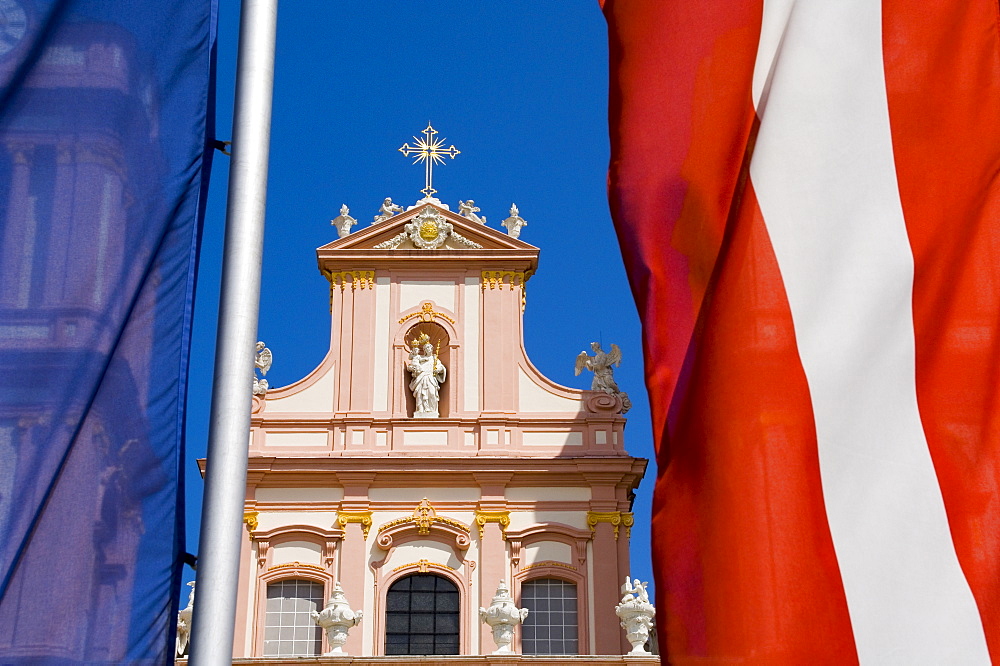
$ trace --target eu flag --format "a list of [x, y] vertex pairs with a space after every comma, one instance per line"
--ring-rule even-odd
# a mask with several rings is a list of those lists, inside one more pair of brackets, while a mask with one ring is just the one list
[[171, 656], [183, 546], [182, 474], [184, 404], [197, 250], [208, 178], [212, 114], [215, 0], [0, 0], [0, 301], [0, 660], [4, 663], [165, 663]]

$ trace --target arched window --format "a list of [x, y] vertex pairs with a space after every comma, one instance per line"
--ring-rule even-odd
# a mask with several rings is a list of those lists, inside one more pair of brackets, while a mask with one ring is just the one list
[[264, 636], [264, 656], [318, 656], [321, 652], [321, 629], [312, 619], [311, 612], [321, 610], [324, 604], [324, 589], [322, 584], [306, 580], [288, 579], [267, 584], [267, 593]]
[[553, 578], [542, 578], [522, 582], [520, 606], [529, 609], [529, 613], [522, 627], [522, 654], [578, 654], [579, 644], [577, 602], [577, 586], [573, 583]]
[[459, 591], [455, 584], [443, 577], [432, 574], [415, 574], [401, 578], [389, 587], [386, 598], [386, 626], [385, 655], [459, 655]]

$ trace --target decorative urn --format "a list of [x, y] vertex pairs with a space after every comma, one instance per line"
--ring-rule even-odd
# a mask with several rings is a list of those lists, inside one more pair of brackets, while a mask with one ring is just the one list
[[337, 582], [329, 601], [322, 611], [313, 611], [311, 615], [315, 623], [325, 630], [331, 650], [323, 656], [345, 655], [343, 646], [347, 640], [349, 630], [361, 623], [363, 611], [351, 609], [339, 582]]
[[643, 648], [649, 637], [649, 633], [655, 614], [655, 608], [649, 601], [646, 589], [647, 583], [641, 583], [637, 578], [632, 582], [627, 576], [621, 589], [624, 594], [620, 602], [615, 608], [616, 615], [620, 618], [622, 627], [626, 633], [626, 638], [632, 646], [629, 655], [647, 655], [652, 654]]
[[501, 580], [489, 608], [479, 608], [480, 620], [491, 627], [493, 638], [498, 648], [491, 654], [513, 654], [512, 645], [515, 626], [524, 622], [529, 612], [526, 608], [518, 609], [515, 604], [505, 581]]

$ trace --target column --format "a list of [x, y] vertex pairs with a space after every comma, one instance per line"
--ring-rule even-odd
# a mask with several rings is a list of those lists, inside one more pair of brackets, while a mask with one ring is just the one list
[[369, 507], [368, 490], [376, 474], [365, 472], [341, 472], [337, 475], [344, 488], [344, 497], [337, 517], [336, 526], [344, 530], [337, 576], [352, 609], [363, 609], [365, 618], [361, 626], [349, 632], [348, 639], [344, 647], [347, 653], [354, 656], [374, 655], [374, 639], [366, 644], [364, 637], [371, 634], [373, 607], [366, 604], [366, 591], [371, 585], [369, 579], [372, 575], [367, 565], [369, 552], [367, 541], [373, 522]]

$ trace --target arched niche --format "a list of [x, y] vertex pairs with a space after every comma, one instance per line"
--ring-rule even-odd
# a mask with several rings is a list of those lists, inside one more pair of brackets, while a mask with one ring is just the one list
[[409, 387], [412, 376], [405, 366], [411, 343], [423, 335], [427, 335], [437, 354], [440, 362], [446, 367], [446, 380], [440, 388], [439, 405], [439, 417], [446, 418], [451, 414], [451, 388], [455, 383], [456, 368], [452, 362], [451, 341], [448, 331], [444, 326], [433, 321], [421, 321], [407, 329], [404, 338], [404, 362], [400, 364], [400, 371], [402, 375], [402, 384], [405, 388], [406, 410], [406, 415], [412, 417], [415, 411], [415, 400]]

